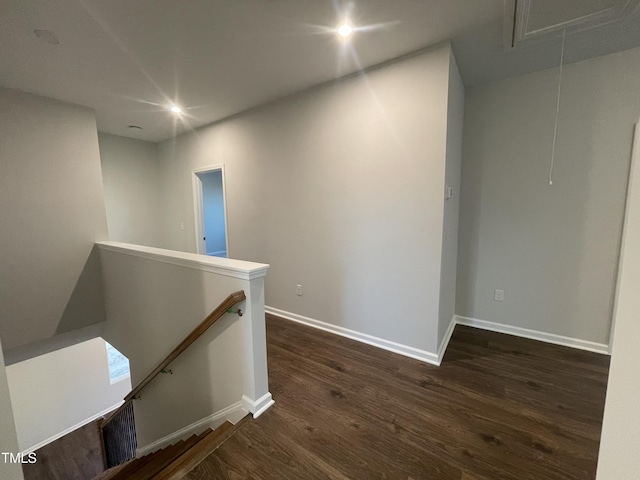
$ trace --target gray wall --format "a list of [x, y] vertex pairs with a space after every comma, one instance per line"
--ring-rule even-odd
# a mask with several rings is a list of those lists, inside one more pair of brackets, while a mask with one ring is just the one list
[[[556, 102], [557, 70], [547, 70], [467, 90], [464, 132], [457, 299], [456, 314], [599, 343], [608, 343], [633, 127], [640, 110], [640, 49], [634, 49], [565, 66], [559, 122], [553, 187], [548, 184], [548, 177]], [[505, 302], [494, 302], [494, 289], [505, 289]]]
[[98, 134], [104, 189], [104, 196], [110, 240], [149, 246], [159, 246], [163, 244], [162, 238], [160, 202], [161, 197], [156, 144], [107, 134]]
[[5, 350], [105, 320], [99, 264], [92, 252], [93, 242], [107, 239], [107, 229], [95, 118], [89, 109], [7, 89], [0, 89], [0, 227], [0, 270], [5, 280], [0, 285], [0, 334]]
[[449, 187], [453, 188], [453, 196], [444, 202], [442, 241], [442, 261], [440, 283], [440, 299], [438, 337], [438, 344], [439, 348], [449, 327], [452, 322], [455, 311], [456, 282], [457, 268], [460, 191], [464, 115], [464, 98], [465, 92], [463, 83], [459, 73], [455, 58], [452, 51], [449, 66], [449, 84], [447, 114], [446, 159], [445, 183], [444, 188]]
[[[447, 108], [450, 47], [445, 45], [355, 77], [344, 79], [162, 143], [159, 148], [167, 220], [165, 234], [168, 248], [195, 251], [190, 169], [225, 163], [227, 191], [230, 257], [267, 262], [272, 265], [266, 280], [266, 303], [270, 306], [431, 352], [437, 349], [447, 121]], [[304, 297], [295, 296], [298, 282], [304, 286]], [[182, 221], [187, 229], [179, 230]]]

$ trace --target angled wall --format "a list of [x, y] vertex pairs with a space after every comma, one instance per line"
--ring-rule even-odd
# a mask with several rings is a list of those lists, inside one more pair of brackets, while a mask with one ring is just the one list
[[0, 336], [6, 351], [23, 345], [105, 320], [99, 263], [92, 250], [95, 241], [107, 239], [107, 230], [95, 118], [89, 109], [7, 89], [0, 89], [0, 231], [0, 269], [5, 279], [0, 286]]

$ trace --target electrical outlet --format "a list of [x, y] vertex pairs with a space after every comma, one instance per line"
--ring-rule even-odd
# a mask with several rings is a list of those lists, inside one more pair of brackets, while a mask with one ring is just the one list
[[184, 222], [181, 222], [180, 225], [180, 230], [184, 230], [185, 229]]
[[296, 287], [296, 295], [299, 296], [303, 296], [303, 288], [301, 284], [297, 284]]
[[494, 293], [494, 300], [497, 301], [501, 302], [504, 301], [504, 290], [496, 289]]

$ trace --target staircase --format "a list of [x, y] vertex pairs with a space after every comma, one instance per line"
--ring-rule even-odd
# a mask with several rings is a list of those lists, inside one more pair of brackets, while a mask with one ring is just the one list
[[[137, 436], [133, 401], [140, 398], [140, 392], [161, 373], [172, 372], [167, 368], [215, 323], [228, 313], [243, 315], [242, 309], [232, 310], [236, 303], [246, 300], [245, 291], [241, 290], [231, 294], [215, 309], [190, 333], [142, 380], [127, 394], [122, 405], [98, 421], [104, 465], [108, 472], [114, 467], [119, 467], [118, 474], [113, 470], [115, 476], [98, 477], [100, 478], [154, 478], [165, 479], [158, 474], [160, 470], [170, 472], [182, 472], [182, 463], [189, 464], [191, 458], [198, 458], [198, 452], [210, 449], [198, 463], [216, 448], [221, 442], [211, 449], [219, 435], [224, 436], [225, 429], [219, 428], [215, 431], [180, 443], [156, 453], [160, 457], [156, 460], [146, 456], [138, 460], [134, 458], [137, 447]], [[172, 474], [165, 478], [182, 478]], [[154, 470], [153, 474], [147, 474], [148, 470]], [[136, 476], [132, 477], [132, 471], [136, 471]], [[145, 458], [145, 465], [141, 464]], [[162, 464], [165, 459], [167, 465]], [[155, 469], [159, 464], [161, 468]], [[121, 467], [124, 463], [127, 467]], [[119, 472], [126, 472], [126, 475]]]
[[198, 435], [194, 435], [186, 440], [182, 440], [174, 444], [141, 457], [132, 459], [120, 465], [110, 468], [92, 480], [144, 480], [148, 479], [161, 480], [167, 480], [180, 479], [184, 477], [229, 438], [249, 418], [248, 414], [239, 422], [234, 425], [227, 421], [214, 430], [208, 429]]

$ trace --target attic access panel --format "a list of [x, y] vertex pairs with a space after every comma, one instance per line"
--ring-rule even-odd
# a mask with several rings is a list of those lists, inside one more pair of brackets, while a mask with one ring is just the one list
[[640, 0], [508, 0], [505, 4], [505, 47], [509, 49], [539, 42], [546, 37], [566, 30], [568, 33], [597, 27], [620, 20], [633, 12], [640, 2]]

